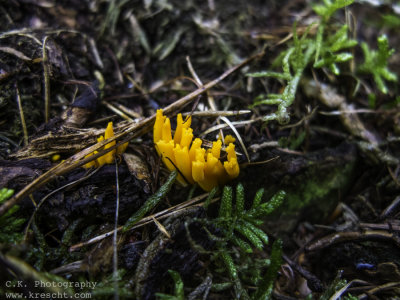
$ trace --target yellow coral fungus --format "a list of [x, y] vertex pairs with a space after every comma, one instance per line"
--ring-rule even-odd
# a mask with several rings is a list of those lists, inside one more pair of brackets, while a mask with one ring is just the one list
[[[114, 162], [114, 158], [116, 150], [115, 149], [107, 153], [103, 156], [106, 164], [111, 164]], [[105, 131], [104, 139], [106, 140], [114, 136], [113, 126], [112, 122], [109, 122], [107, 127]], [[113, 141], [109, 143], [104, 146], [104, 149], [107, 149], [115, 145], [116, 143], [115, 139], [114, 141]]]
[[225, 161], [224, 163], [224, 167], [230, 178], [234, 178], [238, 176], [239, 172], [239, 166], [238, 168], [237, 158], [235, 150], [235, 145], [231, 143], [226, 149], [226, 151], [228, 155], [228, 161]]
[[230, 145], [228, 144], [233, 143], [236, 141], [236, 138], [231, 135], [227, 135], [227, 137], [226, 135], [224, 141], [226, 145]]
[[154, 144], [162, 139], [162, 131], [163, 125], [165, 121], [166, 117], [164, 116], [163, 115], [162, 110], [157, 110], [156, 119], [153, 132], [153, 138]]
[[[230, 143], [234, 143], [236, 140], [236, 138], [231, 135], [226, 135], [224, 138], [224, 143], [225, 145], [229, 145]], [[219, 135], [217, 136], [218, 140], [220, 140], [223, 138]]]
[[[119, 155], [125, 152], [126, 149], [128, 145], [128, 142], [125, 143], [110, 151], [102, 156], [98, 157], [97, 159], [87, 163], [83, 166], [84, 168], [99, 167], [103, 166], [105, 164], [110, 164], [114, 163], [114, 160], [115, 154]], [[113, 123], [109, 122], [105, 131], [105, 132], [104, 136], [101, 135], [97, 140], [98, 143], [113, 137], [114, 135], [113, 127]], [[108, 149], [116, 144], [115, 140], [104, 146], [104, 149]], [[85, 157], [89, 157], [97, 153], [98, 153], [98, 151], [94, 151], [94, 152], [87, 155]]]
[[[193, 138], [193, 131], [190, 127], [191, 121], [190, 117], [183, 121], [182, 115], [178, 113], [177, 120], [177, 125], [173, 139], [172, 138], [170, 119], [163, 115], [162, 109], [158, 109], [156, 115], [156, 119], [153, 131], [153, 137], [156, 150], [161, 157], [166, 167], [171, 171], [177, 168], [181, 172], [177, 179], [182, 183], [198, 183], [200, 187], [207, 191], [209, 191], [219, 184], [223, 184], [239, 175], [239, 167], [236, 156], [234, 144], [230, 143], [226, 149], [228, 160], [221, 164], [220, 158], [222, 145], [220, 140], [213, 142], [212, 148], [207, 151], [201, 147], [202, 143], [201, 139], [197, 138], [192, 142]], [[233, 138], [227, 140], [231, 142]]]
[[[178, 114], [177, 119], [177, 125], [174, 136], [174, 140], [175, 144], [177, 144], [181, 143], [184, 130], [185, 129], [192, 129], [190, 128], [191, 122], [191, 117], [190, 117], [184, 122], [181, 114]], [[162, 115], [162, 111], [161, 109], [161, 113]], [[193, 130], [189, 131], [192, 132], [192, 131]], [[190, 142], [189, 143], [190, 145]]]

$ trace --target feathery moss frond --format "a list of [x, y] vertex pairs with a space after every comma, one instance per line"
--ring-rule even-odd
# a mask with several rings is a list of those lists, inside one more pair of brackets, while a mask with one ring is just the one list
[[128, 219], [123, 228], [124, 233], [125, 232], [127, 231], [139, 221], [142, 219], [144, 215], [156, 206], [166, 195], [171, 188], [177, 176], [177, 172], [175, 169], [169, 176], [167, 180], [164, 185], [160, 187], [158, 191], [147, 200], [146, 201], [138, 211], [137, 211]]
[[184, 294], [184, 285], [182, 279], [180, 275], [177, 271], [172, 270], [168, 270], [168, 272], [171, 276], [174, 281], [175, 286], [174, 289], [174, 295], [170, 295], [162, 293], [158, 293], [154, 294], [159, 298], [157, 299], [168, 300], [183, 300], [185, 299]]
[[389, 70], [387, 66], [388, 64], [388, 59], [391, 57], [395, 50], [389, 48], [389, 44], [388, 39], [384, 34], [377, 39], [378, 43], [378, 51], [371, 50], [366, 43], [362, 43], [361, 45], [365, 58], [365, 60], [363, 64], [359, 66], [359, 70], [361, 73], [370, 74], [372, 75], [376, 84], [378, 88], [382, 93], [386, 94], [388, 91], [387, 87], [384, 81], [397, 81], [397, 75]]
[[[281, 242], [275, 242], [272, 248], [271, 260], [268, 260], [268, 265], [267, 272], [263, 275], [266, 264], [255, 264], [254, 259], [250, 255], [254, 249], [262, 250], [269, 242], [268, 235], [261, 229], [258, 226], [262, 225], [264, 217], [268, 215], [282, 203], [286, 195], [284, 191], [279, 191], [267, 202], [262, 202], [262, 197], [264, 193], [264, 189], [258, 190], [249, 208], [246, 209], [244, 188], [242, 184], [238, 184], [236, 188], [236, 201], [234, 202], [233, 188], [228, 186], [224, 187], [220, 205], [218, 217], [212, 220], [196, 220], [215, 227], [222, 233], [223, 237], [218, 237], [209, 233], [209, 237], [215, 241], [218, 249], [215, 255], [222, 262], [224, 267], [229, 275], [234, 291], [235, 299], [251, 299], [242, 281], [247, 280], [246, 282], [257, 286], [257, 295], [269, 295], [272, 291], [272, 284], [276, 277], [277, 270], [281, 264], [280, 252], [281, 246]], [[229, 242], [238, 247], [237, 249], [228, 247]], [[272, 268], [268, 267], [271, 263]]]
[[[0, 243], [18, 243], [22, 239], [23, 235], [21, 231], [22, 226], [26, 220], [22, 218], [18, 218], [15, 214], [19, 209], [19, 205], [15, 205], [9, 209], [4, 215], [0, 216]], [[0, 191], [0, 205], [12, 196], [15, 191], [11, 189], [3, 188]]]
[[277, 105], [277, 111], [266, 115], [261, 119], [265, 122], [275, 120], [282, 124], [287, 124], [290, 120], [288, 109], [294, 101], [296, 95], [299, 82], [307, 66], [314, 60], [313, 68], [328, 68], [334, 75], [340, 75], [340, 68], [336, 65], [353, 59], [353, 55], [348, 52], [342, 52], [343, 49], [347, 49], [357, 45], [357, 41], [350, 39], [347, 33], [348, 29], [346, 25], [342, 26], [335, 34], [331, 35], [326, 34], [326, 30], [330, 17], [339, 9], [352, 4], [355, 0], [324, 0], [322, 5], [313, 5], [314, 11], [322, 17], [318, 24], [317, 35], [313, 38], [308, 38], [308, 33], [314, 24], [309, 26], [301, 38], [298, 37], [295, 22], [293, 26], [293, 43], [286, 51], [282, 51], [274, 62], [273, 67], [280, 64], [283, 72], [267, 71], [256, 72], [247, 74], [247, 76], [254, 77], [271, 77], [283, 81], [285, 88], [281, 94], [277, 94], [261, 95], [256, 98], [252, 107], [263, 105]]

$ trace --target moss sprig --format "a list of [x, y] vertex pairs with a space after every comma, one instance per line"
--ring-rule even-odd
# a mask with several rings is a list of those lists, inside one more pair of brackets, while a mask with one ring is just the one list
[[[20, 209], [18, 205], [15, 205], [9, 209], [4, 215], [0, 216], [0, 243], [17, 243], [22, 240], [23, 234], [21, 231], [22, 226], [26, 221], [26, 219], [22, 218], [16, 216], [16, 212]], [[0, 191], [0, 205], [2, 204], [14, 194], [14, 190], [5, 188], [1, 188]]]
[[143, 218], [145, 214], [155, 207], [166, 195], [171, 188], [177, 177], [177, 170], [172, 171], [164, 185], [160, 187], [158, 191], [148, 199], [146, 201], [138, 211], [137, 211], [128, 219], [123, 228], [123, 232], [130, 230], [135, 224]]
[[251, 207], [247, 211], [245, 208], [244, 190], [243, 185], [238, 184], [236, 190], [236, 202], [234, 206], [233, 201], [233, 189], [228, 186], [224, 187], [218, 218], [213, 220], [217, 227], [222, 229], [227, 240], [230, 240], [246, 253], [252, 253], [253, 251], [248, 242], [254, 246], [257, 249], [261, 250], [263, 246], [268, 244], [268, 237], [266, 233], [257, 227], [264, 223], [262, 218], [268, 215], [274, 210], [281, 205], [285, 196], [285, 191], [280, 191], [273, 196], [269, 202], [262, 203], [262, 197], [264, 193], [264, 189], [260, 189], [256, 194]]
[[325, 22], [338, 10], [347, 6], [348, 6], [354, 2], [354, 0], [333, 0], [335, 1], [327, 0], [323, 0], [323, 3], [319, 4], [315, 4], [313, 5], [313, 9], [316, 13], [322, 17]]
[[363, 64], [359, 66], [358, 70], [362, 73], [367, 74], [371, 74], [379, 90], [384, 94], [388, 93], [388, 89], [384, 81], [397, 81], [397, 75], [389, 70], [387, 65], [389, 59], [395, 51], [394, 49], [390, 49], [388, 39], [386, 35], [380, 35], [377, 40], [378, 46], [378, 50], [371, 50], [368, 45], [364, 41], [361, 45], [364, 55], [365, 59]]
[[299, 83], [305, 69], [314, 61], [313, 68], [328, 68], [334, 75], [340, 75], [340, 68], [336, 65], [353, 59], [353, 55], [348, 52], [342, 52], [342, 50], [357, 46], [357, 41], [350, 39], [348, 35], [348, 29], [346, 25], [342, 26], [335, 34], [326, 35], [326, 30], [330, 17], [339, 9], [352, 4], [355, 0], [335, 0], [337, 1], [324, 0], [322, 4], [314, 5], [313, 9], [321, 18], [317, 25], [318, 26], [317, 35], [313, 38], [308, 38], [308, 32], [314, 24], [310, 25], [301, 38], [298, 37], [295, 22], [293, 26], [293, 44], [286, 50], [282, 52], [274, 62], [272, 66], [281, 65], [283, 72], [267, 71], [250, 73], [246, 76], [255, 77], [271, 77], [283, 81], [285, 87], [281, 94], [276, 94], [260, 95], [256, 98], [252, 107], [263, 105], [277, 105], [277, 110], [264, 116], [262, 119], [265, 122], [275, 120], [282, 124], [287, 124], [290, 120], [288, 109], [294, 101]]
[[[272, 248], [271, 258], [268, 262], [267, 272], [263, 277], [261, 268], [265, 267], [265, 263], [257, 266], [251, 262], [255, 259], [250, 256], [254, 248], [260, 250], [270, 242], [268, 236], [259, 226], [263, 224], [263, 219], [283, 203], [286, 193], [283, 191], [279, 191], [267, 202], [263, 202], [262, 199], [264, 193], [263, 189], [258, 190], [252, 202], [250, 207], [246, 209], [244, 188], [242, 184], [238, 184], [236, 188], [236, 200], [233, 194], [233, 188], [228, 186], [224, 187], [219, 210], [218, 217], [210, 222], [221, 231], [224, 237], [221, 239], [215, 239], [219, 250], [217, 255], [222, 263], [232, 282], [236, 299], [251, 299], [242, 282], [243, 280], [239, 274], [246, 274], [246, 278], [251, 278], [251, 284], [256, 284], [257, 290], [252, 299], [265, 299], [263, 298], [256, 298], [260, 295], [264, 296], [272, 292], [272, 285], [281, 262], [280, 256], [281, 242], [275, 242]], [[228, 247], [229, 243], [236, 245], [240, 251], [232, 255], [232, 248]], [[245, 270], [249, 264], [252, 265], [251, 271], [239, 272], [239, 270]], [[245, 265], [241, 267], [241, 262]]]
[[315, 55], [315, 62], [313, 66], [314, 68], [318, 68], [327, 67], [333, 74], [338, 75], [340, 74], [340, 70], [337, 64], [345, 62], [353, 59], [352, 53], [348, 52], [341, 52], [342, 50], [354, 47], [359, 43], [356, 40], [350, 39], [348, 35], [348, 25], [343, 25], [336, 33], [327, 37], [325, 43], [319, 42], [319, 38], [317, 35], [317, 51], [319, 48], [320, 54], [320, 59], [318, 54]]
[[172, 295], [161, 293], [156, 293], [157, 298], [159, 299], [166, 300], [183, 300], [185, 299], [184, 294], [184, 284], [181, 277], [179, 273], [173, 270], [168, 270], [168, 272], [174, 281], [174, 295]]

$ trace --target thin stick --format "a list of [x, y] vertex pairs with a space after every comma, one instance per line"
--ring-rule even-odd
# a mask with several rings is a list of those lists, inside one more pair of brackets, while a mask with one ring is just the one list
[[115, 159], [116, 175], [116, 199], [115, 220], [114, 228], [113, 241], [113, 268], [114, 298], [115, 300], [119, 300], [118, 278], [118, 264], [117, 243], [118, 227], [119, 211], [119, 185], [118, 168], [118, 164], [117, 159]]
[[131, 121], [137, 122], [138, 121], [134, 119], [142, 119], [143, 117], [143, 116], [136, 112], [128, 108], [121, 104], [116, 104], [116, 107], [126, 114], [127, 115], [133, 118], [135, 118]]
[[100, 57], [99, 53], [97, 49], [95, 40], [92, 38], [87, 38], [88, 42], [92, 51], [93, 56], [95, 61], [97, 65], [100, 69], [104, 69], [104, 65]]
[[248, 162], [240, 164], [241, 169], [242, 167], [246, 167], [250, 165], [252, 166], [256, 165], [260, 165], [267, 164], [271, 162], [280, 158], [279, 156], [276, 156], [272, 158], [267, 160], [254, 162]]
[[[189, 56], [186, 57], [186, 58], [189, 70], [193, 77], [197, 85], [202, 86], [203, 86], [203, 83], [202, 82], [195, 71], [191, 63]], [[211, 96], [209, 92], [207, 92], [207, 100], [211, 111], [216, 111], [218, 110], [213, 97]], [[222, 129], [220, 131], [220, 135], [223, 140], [224, 140], [224, 137]], [[219, 117], [216, 121], [219, 126], [220, 122]]]
[[238, 139], [239, 143], [241, 146], [244, 152], [248, 162], [250, 163], [250, 158], [246, 148], [240, 135], [236, 129], [235, 127], [230, 120], [223, 116], [221, 119], [222, 120], [228, 125], [235, 134]]
[[103, 103], [107, 108], [116, 113], [120, 116], [126, 120], [133, 122], [134, 120], [131, 118], [126, 114], [119, 109], [114, 106], [111, 104], [105, 101], [103, 101]]
[[21, 122], [22, 127], [23, 131], [24, 139], [24, 146], [27, 146], [28, 144], [28, 133], [23, 111], [20, 94], [17, 83], [15, 86], [16, 90], [16, 98], [18, 106]]
[[[200, 134], [200, 136], [204, 136], [214, 131], [216, 131], [223, 128], [229, 127], [229, 125], [227, 124], [219, 124], [221, 125], [216, 125], [206, 130]], [[233, 125], [237, 126], [242, 126], [253, 123], [259, 121], [259, 119], [256, 119], [254, 120], [239, 121], [229, 122]]]
[[17, 50], [10, 47], [0, 47], [0, 51], [13, 55], [17, 57], [22, 60], [30, 62], [32, 59], [26, 56], [21, 52]]
[[358, 296], [358, 299], [362, 300], [363, 299], [368, 299], [372, 295], [380, 291], [393, 288], [400, 285], [400, 283], [398, 282], [388, 282], [390, 283], [386, 283], [379, 286], [377, 286]]
[[237, 116], [245, 114], [251, 113], [251, 110], [247, 110], [221, 111], [212, 111], [208, 110], [210, 111], [196, 111], [192, 113], [184, 113], [181, 115], [185, 116], [192, 115], [190, 116], [203, 117], [212, 117], [231, 116]]
[[[128, 124], [122, 132], [111, 138], [95, 144], [77, 153], [49, 170], [34, 180], [6, 202], [0, 207], [0, 216], [4, 214], [9, 209], [34, 191], [45, 184], [49, 182], [58, 176], [65, 174], [111, 151], [126, 142], [149, 131], [153, 125], [156, 117], [155, 114], [137, 123]], [[208, 83], [171, 104], [164, 109], [164, 114], [169, 115], [183, 108], [189, 104], [201, 94], [215, 86], [227, 77], [253, 60], [262, 56], [265, 53], [260, 53], [249, 58], [237, 65], [226, 71], [217, 78]], [[92, 153], [112, 141], [123, 138], [123, 139], [115, 145], [111, 147], [85, 158], [87, 155]]]
[[[195, 205], [195, 203], [207, 197], [209, 193], [206, 193], [172, 207], [169, 208], [155, 214], [149, 216], [142, 219], [135, 225], [130, 230], [135, 229], [143, 226], [149, 223], [153, 222], [153, 218], [163, 219], [187, 207], [191, 205]], [[70, 252], [76, 251], [82, 247], [98, 242], [108, 237], [116, 231], [114, 230], [95, 237], [85, 242], [82, 242], [72, 246], [69, 249]], [[121, 226], [117, 228], [118, 231], [122, 230], [123, 226]], [[202, 205], [202, 203], [196, 205]]]
[[47, 123], [49, 120], [49, 116], [50, 96], [50, 90], [49, 75], [48, 58], [46, 48], [46, 44], [48, 37], [47, 35], [43, 40], [42, 49], [42, 60], [44, 76], [44, 85], [45, 115], [45, 122]]
[[187, 62], [188, 68], [196, 83], [201, 86], [204, 84], [202, 82], [196, 73], [191, 63], [189, 56], [186, 56], [186, 60]]
[[[220, 119], [226, 123], [231, 129], [235, 134], [238, 139], [239, 143], [243, 150], [248, 161], [250, 163], [250, 159], [246, 148], [240, 135], [229, 119], [228, 119], [224, 116], [220, 116]], [[192, 75], [197, 83], [202, 86], [203, 84], [199, 77], [197, 75], [193, 67], [189, 58], [190, 57], [186, 57], [187, 63], [188, 63], [188, 67]], [[212, 111], [216, 112], [217, 111], [217, 107], [214, 99], [209, 92], [207, 92], [208, 100], [209, 105]], [[222, 129], [221, 127], [220, 131], [220, 135], [222, 139], [224, 139]], [[219, 126], [220, 124], [219, 119], [217, 119], [217, 122]]]
[[364, 281], [359, 280], [355, 279], [348, 283], [333, 294], [329, 299], [330, 300], [335, 300], [340, 299], [340, 298], [351, 285], [355, 283], [364, 283]]

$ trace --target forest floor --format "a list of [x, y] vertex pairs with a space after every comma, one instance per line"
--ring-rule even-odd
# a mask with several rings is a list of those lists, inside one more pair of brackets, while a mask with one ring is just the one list
[[[326, 0], [322, 1], [265, 1], [86, 0], [12, 0], [0, 3], [0, 298], [192, 299], [400, 299], [400, 92], [398, 81], [400, 66], [400, 6], [387, 1]], [[177, 126], [176, 115], [182, 113], [194, 136], [202, 139], [203, 155], [177, 157], [179, 152], [162, 152], [157, 138], [168, 143], [170, 130], [166, 123], [153, 128], [159, 108], [170, 118], [173, 133]], [[229, 173], [227, 165], [236, 166], [236, 158], [240, 174]], [[221, 154], [213, 146], [219, 138], [222, 145]], [[228, 151], [229, 140], [234, 140], [235, 152]]]

